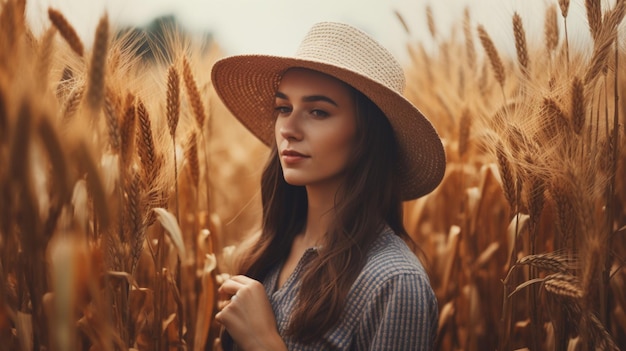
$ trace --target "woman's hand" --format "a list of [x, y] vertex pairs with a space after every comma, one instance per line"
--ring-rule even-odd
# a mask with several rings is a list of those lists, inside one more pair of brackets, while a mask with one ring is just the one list
[[219, 290], [221, 294], [232, 296], [229, 303], [216, 315], [216, 320], [223, 325], [240, 348], [246, 351], [267, 350], [288, 350], [277, 331], [275, 317], [263, 286], [260, 282], [242, 275], [232, 277], [223, 283]]

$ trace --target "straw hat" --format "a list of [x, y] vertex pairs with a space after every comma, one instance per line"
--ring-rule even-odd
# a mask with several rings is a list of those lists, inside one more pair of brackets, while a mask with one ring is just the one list
[[402, 96], [405, 85], [404, 73], [400, 65], [387, 50], [362, 31], [343, 23], [322, 22], [313, 26], [302, 42], [295, 56], [285, 57], [262, 55], [242, 55], [227, 57], [215, 63], [212, 70], [212, 82], [220, 98], [235, 117], [257, 137], [267, 145], [274, 144], [275, 96], [282, 75], [287, 69], [297, 67], [310, 69], [330, 75], [350, 85], [364, 94], [382, 110], [390, 121], [399, 145], [399, 161], [398, 170], [403, 191], [402, 198], [408, 200], [420, 197], [430, 192], [441, 182], [445, 169], [445, 155], [441, 140], [432, 125], [416, 107]]

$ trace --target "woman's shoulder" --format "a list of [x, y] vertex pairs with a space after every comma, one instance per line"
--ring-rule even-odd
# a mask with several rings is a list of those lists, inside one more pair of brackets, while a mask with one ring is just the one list
[[418, 258], [413, 252], [402, 238], [395, 234], [391, 228], [386, 227], [380, 234], [371, 247], [368, 252], [368, 257], [363, 272], [368, 273], [370, 269], [372, 274], [378, 271], [387, 275], [391, 275], [407, 273], [414, 273], [426, 275], [426, 271]]
[[375, 290], [391, 283], [397, 283], [405, 282], [411, 284], [417, 284], [430, 290], [430, 283], [425, 268], [403, 239], [394, 233], [391, 229], [387, 227], [381, 233], [368, 252], [366, 262], [361, 272], [355, 281], [354, 288], [361, 290]]

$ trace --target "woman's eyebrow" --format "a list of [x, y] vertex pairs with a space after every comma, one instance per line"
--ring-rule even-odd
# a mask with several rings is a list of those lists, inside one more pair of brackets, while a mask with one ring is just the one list
[[[309, 95], [311, 96], [306, 96], [302, 98], [303, 103], [304, 102], [309, 102], [324, 101], [331, 104], [335, 106], [339, 106], [338, 105], [335, 101], [328, 97], [324, 95]], [[275, 93], [275, 97], [278, 98], [288, 100], [288, 99], [287, 95], [279, 91]]]

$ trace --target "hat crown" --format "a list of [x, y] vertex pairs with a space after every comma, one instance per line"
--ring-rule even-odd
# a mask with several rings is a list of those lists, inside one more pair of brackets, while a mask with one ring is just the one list
[[405, 83], [405, 77], [401, 66], [390, 52], [361, 30], [342, 23], [323, 22], [315, 24], [304, 38], [295, 56], [300, 59], [315, 61], [347, 69], [375, 81], [400, 94], [404, 93]]

